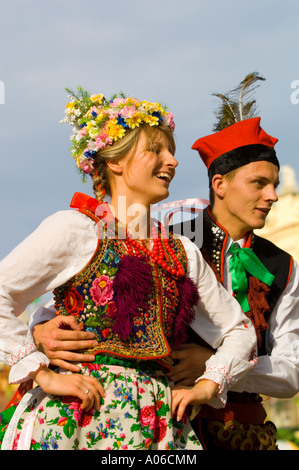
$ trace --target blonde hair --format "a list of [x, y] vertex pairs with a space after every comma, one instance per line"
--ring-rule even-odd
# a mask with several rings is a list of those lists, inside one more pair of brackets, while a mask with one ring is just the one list
[[[128, 129], [125, 136], [114, 143], [97, 152], [94, 158], [93, 187], [94, 194], [99, 202], [104, 198], [105, 194], [111, 195], [111, 191], [106, 160], [118, 160], [126, 156], [132, 149], [136, 149], [141, 132], [144, 132], [146, 137], [148, 150], [151, 149], [157, 137], [157, 134], [161, 131], [165, 134], [168, 139], [170, 146], [170, 150], [174, 155], [176, 148], [173, 132], [168, 126], [161, 124], [158, 126], [150, 126], [147, 124], [143, 124], [133, 129]], [[130, 164], [131, 160], [127, 163]]]

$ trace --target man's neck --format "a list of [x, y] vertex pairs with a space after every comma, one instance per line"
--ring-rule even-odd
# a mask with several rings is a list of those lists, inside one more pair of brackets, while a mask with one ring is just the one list
[[236, 241], [246, 237], [251, 230], [250, 228], [242, 226], [239, 224], [237, 219], [235, 219], [219, 210], [210, 207], [209, 209], [212, 216], [215, 222], [224, 228], [233, 241]]

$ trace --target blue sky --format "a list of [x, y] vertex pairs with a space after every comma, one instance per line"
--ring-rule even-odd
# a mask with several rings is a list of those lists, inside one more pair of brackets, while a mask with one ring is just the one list
[[217, 103], [211, 94], [215, 92], [226, 92], [239, 83], [247, 73], [256, 71], [266, 78], [256, 92], [263, 128], [272, 135], [280, 139], [276, 147], [281, 164], [293, 166], [299, 179], [299, 152], [297, 145], [299, 126], [299, 104], [291, 103], [291, 83], [299, 78], [298, 54], [299, 48], [299, 5], [297, 0], [254, 0], [247, 2], [240, 0], [150, 0], [105, 1], [99, 0], [12, 0], [2, 3], [0, 14], [0, 79], [5, 87], [5, 102], [0, 105], [0, 210], [1, 214], [0, 259], [35, 229], [44, 218], [58, 210], [67, 209], [74, 192], [81, 191], [92, 195], [91, 186], [82, 184], [69, 152], [71, 128], [58, 122], [63, 118], [67, 96], [63, 88], [81, 85], [93, 93], [102, 93], [107, 97], [121, 90], [140, 99], [155, 100], [166, 103], [175, 116], [178, 166], [176, 178], [172, 184], [169, 201], [197, 197], [204, 198], [208, 196], [207, 172], [197, 153], [190, 148], [196, 139], [212, 132]]

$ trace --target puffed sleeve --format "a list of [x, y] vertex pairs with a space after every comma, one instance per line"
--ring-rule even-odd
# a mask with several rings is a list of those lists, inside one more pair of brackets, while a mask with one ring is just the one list
[[251, 370], [255, 366], [257, 354], [255, 330], [251, 322], [243, 312], [237, 301], [229, 294], [217, 280], [215, 275], [204, 259], [198, 248], [188, 239], [184, 237], [180, 237], [184, 245], [188, 259], [188, 274], [198, 287], [200, 300], [196, 308], [194, 321], [190, 327], [217, 352], [207, 361], [205, 373], [198, 380], [207, 379], [219, 384], [219, 394], [211, 400], [210, 405], [218, 409], [225, 406], [228, 390]]
[[61, 285], [82, 269], [88, 262], [97, 246], [97, 234], [95, 222], [79, 212], [68, 210], [58, 212], [44, 220], [37, 229], [0, 262], [0, 362], [8, 364], [11, 368], [9, 379], [10, 383], [20, 383], [29, 379], [28, 374], [35, 371], [42, 365], [48, 365], [49, 361], [47, 357], [36, 349], [31, 332], [26, 323], [17, 317], [22, 313], [33, 300]]

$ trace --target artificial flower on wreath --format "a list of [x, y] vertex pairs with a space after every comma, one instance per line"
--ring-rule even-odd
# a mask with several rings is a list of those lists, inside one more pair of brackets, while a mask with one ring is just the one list
[[72, 143], [71, 149], [72, 155], [84, 180], [86, 174], [91, 174], [94, 169], [93, 163], [94, 163], [93, 157], [96, 152], [115, 142], [123, 137], [128, 129], [133, 129], [145, 123], [151, 126], [156, 126], [162, 123], [174, 131], [175, 125], [173, 119], [173, 114], [168, 112], [166, 107], [157, 102], [139, 101], [137, 98], [127, 97], [122, 93], [118, 96], [113, 94], [112, 99], [106, 100], [103, 94], [94, 95], [89, 93], [81, 87], [78, 87], [77, 92], [67, 89], [71, 101], [67, 103], [65, 111], [65, 118], [59, 122], [65, 122], [73, 125], [73, 134], [70, 139]]

